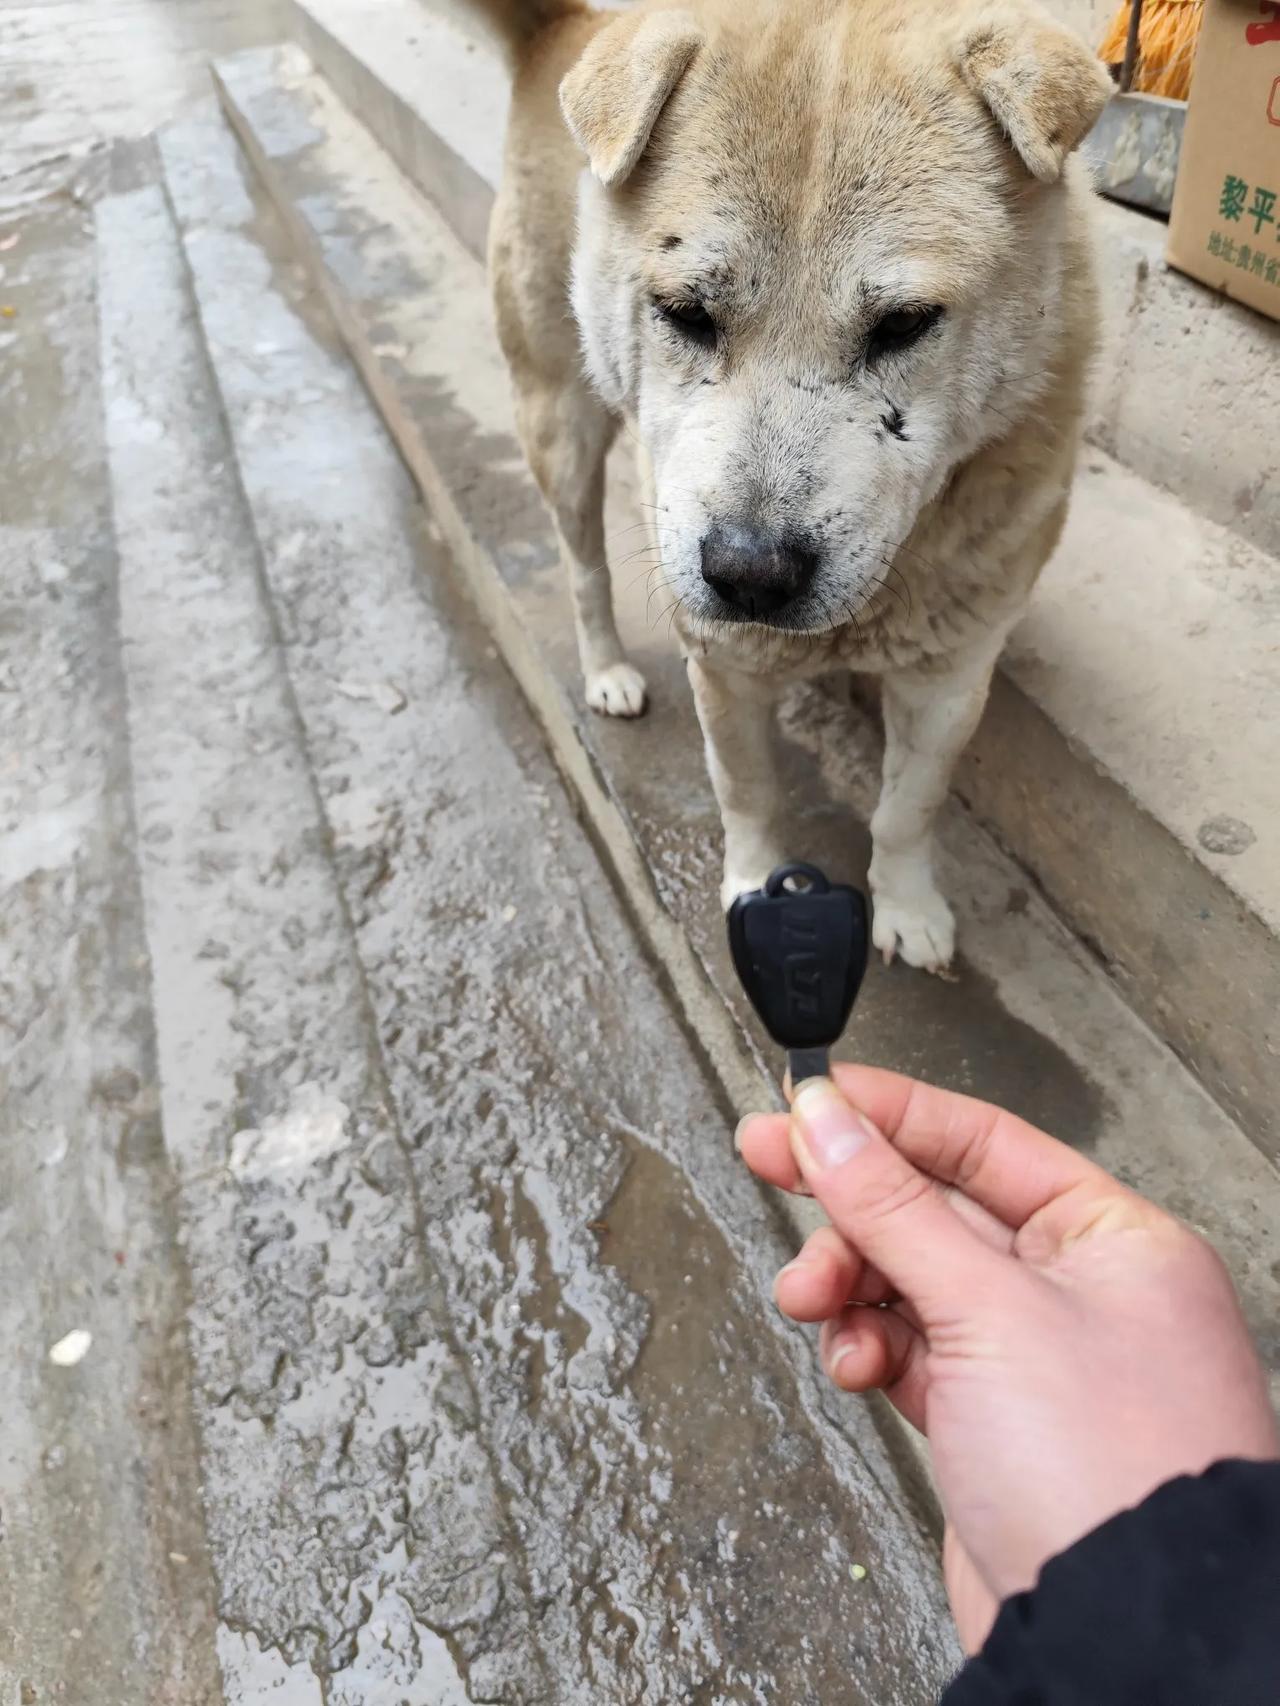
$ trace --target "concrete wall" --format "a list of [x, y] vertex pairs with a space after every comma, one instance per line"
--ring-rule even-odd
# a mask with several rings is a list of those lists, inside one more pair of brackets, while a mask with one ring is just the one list
[[1044, 0], [1047, 10], [1081, 34], [1095, 48], [1101, 40], [1117, 7], [1117, 0]]

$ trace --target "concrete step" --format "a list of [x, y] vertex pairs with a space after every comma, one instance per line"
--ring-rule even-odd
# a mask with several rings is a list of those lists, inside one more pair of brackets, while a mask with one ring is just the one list
[[[1137, 1008], [1195, 1068], [1272, 1156], [1280, 1144], [1280, 952], [1280, 719], [1257, 716], [1255, 706], [1280, 703], [1280, 566], [1237, 533], [1222, 529], [1097, 451], [1086, 457], [1066, 538], [1046, 575], [1031, 618], [1012, 646], [993, 702], [960, 781], [967, 798], [1081, 936], [1093, 944]], [[500, 166], [498, 143], [507, 96], [506, 72], [482, 39], [414, 0], [390, 0], [367, 16], [348, 0], [296, 0], [295, 24], [328, 81], [475, 255]], [[1247, 726], [1248, 742], [1222, 735]]]
[[[1280, 323], [1231, 301], [1167, 265], [1164, 256], [1168, 225], [1162, 220], [1102, 199], [1097, 202], [1105, 327], [1087, 432], [1089, 439], [1143, 477], [1172, 493], [1190, 510], [1220, 524], [1273, 559], [1280, 558], [1280, 490], [1274, 446], [1280, 439]], [[1280, 563], [1270, 563], [1271, 585], [1280, 585]]]
[[[398, 454], [212, 102], [159, 138], [181, 250], [150, 193], [111, 206], [124, 394], [168, 432], [127, 440], [119, 480], [140, 518], [132, 674], [166, 1133], [182, 1164], [211, 1546], [222, 1587], [222, 1651], [232, 1699], [459, 1705], [468, 1700], [568, 1706], [728, 1697], [924, 1706], [955, 1663], [932, 1540], [869, 1411], [831, 1405], [807, 1335], [784, 1325], [767, 1284], [791, 1237], [731, 1151], [729, 1110], [641, 950], [520, 698], [466, 603]], [[154, 349], [175, 352], [175, 372], [156, 373]]]
[[[568, 602], [547, 523], [515, 440], [507, 378], [486, 317], [476, 313], [482, 269], [437, 212], [418, 196], [295, 49], [224, 61], [217, 72], [226, 108], [334, 315], [468, 585], [540, 722], [647, 941], [664, 966], [691, 1025], [738, 1108], [756, 1106], [777, 1059], [744, 1009], [728, 964], [716, 898], [719, 833], [682, 666], [663, 630], [650, 627], [636, 578], [619, 579], [623, 633], [655, 691], [651, 716], [630, 726], [591, 717], [582, 701]], [[1280, 1364], [1276, 1303], [1280, 1279], [1280, 1180], [1271, 1164], [1129, 1008], [1106, 976], [957, 802], [942, 820], [942, 872], [959, 911], [965, 953], [956, 985], [874, 965], [845, 1051], [998, 1099], [1090, 1150], [1103, 1163], [1203, 1227], [1231, 1262], [1269, 1360]], [[815, 836], [810, 852], [836, 870], [861, 875], [877, 753], [875, 727], [846, 695], [809, 688], [789, 699], [784, 720], [795, 804]], [[612, 467], [612, 530], [631, 524], [636, 513], [625, 460]]]
[[1078, 477], [1066, 534], [1006, 652], [988, 713], [958, 772], [957, 787], [1047, 891], [1056, 907], [1097, 950], [1132, 1003], [1187, 1060], [1274, 1159], [1280, 1149], [1280, 722], [1280, 580], [1276, 562], [1096, 451], [1088, 451]]
[[117, 609], [118, 564], [103, 440], [95, 244], [85, 209], [64, 197], [25, 210], [20, 226], [0, 225], [6, 270], [0, 340], [7, 427], [0, 463], [0, 848], [0, 1324], [7, 1368], [0, 1417], [0, 1700], [114, 1706], [165, 1700], [219, 1706], [215, 1605], [200, 1516], [198, 1448], [185, 1368], [183, 1272], [175, 1256], [174, 1177], [158, 1126], [146, 943], [138, 878]]

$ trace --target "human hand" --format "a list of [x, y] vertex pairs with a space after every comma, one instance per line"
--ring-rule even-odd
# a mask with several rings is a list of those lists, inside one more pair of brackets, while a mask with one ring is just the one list
[[739, 1150], [758, 1177], [787, 1191], [810, 1191], [831, 1219], [776, 1278], [777, 1303], [793, 1320], [822, 1322], [821, 1353], [829, 1378], [848, 1392], [880, 1388], [905, 1418], [928, 1436], [947, 1524], [944, 1566], [953, 1612], [967, 1651], [981, 1646], [1001, 1600], [1033, 1586], [1046, 1560], [1174, 1476], [1200, 1473], [1217, 1459], [1280, 1456], [1280, 1441], [1263, 1374], [1225, 1266], [1205, 1240], [1067, 1146], [995, 1107], [875, 1069], [837, 1065], [833, 1079], [802, 1083], [787, 1114], [751, 1115], [738, 1130]]

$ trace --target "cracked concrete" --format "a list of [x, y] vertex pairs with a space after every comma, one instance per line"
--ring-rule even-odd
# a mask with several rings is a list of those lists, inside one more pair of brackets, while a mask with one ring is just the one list
[[[332, 332], [290, 308], [227, 136], [212, 114], [166, 132], [162, 148], [201, 316], [236, 446], [363, 977], [399, 1138], [379, 1165], [405, 1169], [416, 1198], [422, 1263], [467, 1378], [466, 1396], [489, 1452], [522, 1581], [496, 1597], [501, 1608], [525, 1606], [552, 1700], [794, 1697], [823, 1699], [848, 1669], [841, 1644], [855, 1628], [866, 1658], [854, 1686], [876, 1700], [924, 1698], [953, 1658], [941, 1624], [934, 1571], [874, 1428], [854, 1418], [833, 1428], [803, 1342], [759, 1311], [767, 1267], [785, 1247], [782, 1230], [730, 1157], [726, 1118], [660, 1000], [520, 703], [494, 676], [482, 643], [460, 656], [469, 624], [415, 515], [413, 491], [347, 364], [324, 346]], [[449, 1556], [428, 1557], [448, 1529], [427, 1500], [413, 1501], [409, 1545], [410, 1604]], [[500, 1672], [507, 1644], [486, 1631], [483, 1673], [467, 1672], [483, 1697], [537, 1699], [528, 1663]], [[364, 1350], [378, 1365], [397, 1361], [394, 1320]], [[399, 697], [351, 699], [334, 682], [391, 683]], [[864, 1553], [880, 1599], [858, 1599], [849, 1569]], [[772, 1593], [780, 1625], [755, 1627], [747, 1609]], [[816, 1621], [806, 1606], [825, 1593], [843, 1608]], [[710, 1536], [736, 1530], [734, 1570]], [[781, 1568], [772, 1537], [782, 1530], [792, 1564]]]
[[[211, 106], [164, 134], [163, 181], [146, 149], [109, 163], [89, 240], [79, 206], [22, 225], [24, 450], [6, 458], [1, 491], [7, 591], [4, 806], [6, 1065], [20, 1118], [5, 1133], [4, 1307], [18, 1372], [0, 1430], [0, 1697], [81, 1706], [278, 1701], [307, 1706], [447, 1706], [453, 1702], [857, 1701], [924, 1706], [959, 1658], [944, 1613], [933, 1538], [868, 1410], [835, 1403], [814, 1368], [810, 1340], [775, 1317], [767, 1285], [791, 1234], [732, 1156], [729, 1113], [647, 964], [524, 707], [457, 593], [434, 531], [355, 374], [246, 181], [231, 137]], [[82, 1363], [57, 1369], [46, 1350], [80, 1326], [94, 1335]]]

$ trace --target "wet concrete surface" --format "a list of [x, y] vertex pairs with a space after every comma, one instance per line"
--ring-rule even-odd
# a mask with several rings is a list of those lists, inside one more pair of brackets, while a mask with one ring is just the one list
[[[934, 1563], [873, 1431], [833, 1421], [804, 1336], [784, 1330], [765, 1298], [770, 1268], [788, 1248], [785, 1232], [731, 1155], [728, 1115], [657, 989], [523, 706], [448, 586], [439, 550], [416, 528], [413, 490], [326, 324], [291, 310], [266, 218], [249, 200], [230, 143], [213, 118], [165, 134], [165, 167], [258, 538], [321, 808], [333, 845], [398, 1140], [382, 1163], [410, 1180], [419, 1215], [419, 1262], [447, 1344], [454, 1346], [509, 1529], [505, 1548], [522, 1577], [499, 1600], [518, 1624], [520, 1606], [541, 1655], [544, 1693], [488, 1626], [484, 1593], [444, 1610], [475, 1630], [458, 1663], [484, 1698], [622, 1700], [796, 1698], [928, 1699], [955, 1656], [941, 1617]], [[448, 1517], [413, 1510], [410, 1583], [448, 1569]], [[374, 1364], [401, 1360], [395, 1321], [375, 1337]]]
[[[211, 110], [166, 133], [163, 180], [144, 151], [105, 173], [102, 199], [21, 223], [20, 385], [30, 453], [7, 454], [0, 484], [6, 600], [4, 824], [4, 1311], [14, 1382], [0, 1427], [0, 1698], [90, 1706], [278, 1701], [293, 1706], [447, 1706], [451, 1702], [930, 1701], [956, 1661], [930, 1537], [863, 1407], [836, 1402], [815, 1370], [809, 1336], [783, 1326], [767, 1294], [791, 1235], [732, 1155], [730, 1112], [647, 963], [526, 709], [465, 604], [403, 466]], [[47, 1349], [77, 1326], [94, 1334], [80, 1365], [55, 1367]]]
[[5, 1379], [0, 1415], [0, 1699], [31, 1705], [137, 1706], [140, 1701], [208, 1706], [222, 1697], [214, 1651], [213, 1596], [204, 1547], [184, 1333], [185, 1295], [181, 1265], [174, 1262], [173, 1176], [158, 1119], [149, 967], [139, 887], [116, 604], [116, 552], [102, 439], [94, 250], [77, 207], [62, 203], [24, 220], [7, 258], [6, 299], [18, 312], [0, 323], [5, 429], [0, 465], [0, 1331]]
[[193, 99], [208, 94], [208, 56], [278, 39], [285, 7], [274, 0], [49, 0], [0, 0], [0, 206], [9, 188], [15, 195], [48, 181], [40, 169], [47, 166], [54, 178], [74, 176], [88, 157], [116, 138], [142, 136]]

